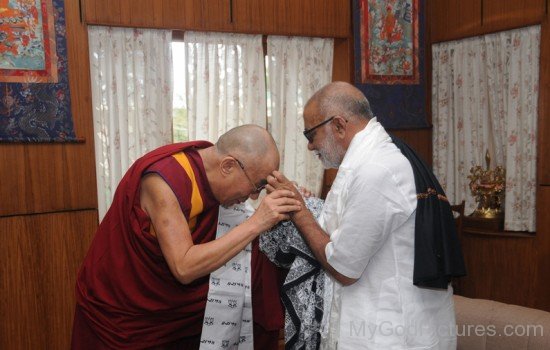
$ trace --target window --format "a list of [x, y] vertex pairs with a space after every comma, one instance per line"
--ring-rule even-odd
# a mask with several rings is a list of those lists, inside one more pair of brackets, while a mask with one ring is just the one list
[[173, 82], [174, 86], [173, 93], [173, 138], [174, 142], [181, 142], [189, 140], [186, 99], [185, 72], [186, 66], [184, 45], [183, 41], [174, 41], [172, 44], [173, 72]]

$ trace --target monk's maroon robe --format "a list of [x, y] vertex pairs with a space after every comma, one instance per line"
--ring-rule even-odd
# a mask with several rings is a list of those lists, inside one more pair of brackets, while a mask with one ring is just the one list
[[[187, 339], [197, 339], [201, 332], [207, 295], [209, 276], [202, 277], [187, 285], [181, 284], [171, 273], [161, 251], [158, 241], [150, 232], [150, 221], [147, 215], [141, 208], [139, 200], [139, 186], [144, 173], [154, 172], [162, 176], [174, 192], [191, 229], [194, 244], [205, 243], [215, 239], [219, 204], [214, 197], [209, 186], [202, 161], [196, 150], [211, 146], [209, 142], [198, 141], [165, 146], [151, 152], [136, 161], [122, 179], [116, 191], [111, 207], [102, 221], [79, 273], [76, 286], [77, 306], [73, 331], [73, 349], [97, 349], [100, 343], [107, 348], [126, 349], [154, 348]], [[277, 272], [275, 268], [258, 250], [257, 239], [253, 245], [252, 261], [253, 317], [256, 327], [275, 334], [283, 325], [282, 308], [279, 299]], [[174, 158], [181, 150], [185, 152], [194, 176], [194, 180]], [[191, 200], [193, 188], [198, 191], [203, 205], [199, 213]], [[263, 335], [254, 333], [260, 340]]]

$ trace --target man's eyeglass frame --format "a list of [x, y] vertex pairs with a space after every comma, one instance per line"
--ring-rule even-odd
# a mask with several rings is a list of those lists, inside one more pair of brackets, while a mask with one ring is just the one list
[[309, 143], [312, 143], [314, 139], [315, 135], [316, 134], [311, 135], [312, 132], [316, 129], [332, 121], [338, 115], [334, 115], [316, 125], [308, 129], [306, 129], [303, 131], [303, 135], [305, 136]]

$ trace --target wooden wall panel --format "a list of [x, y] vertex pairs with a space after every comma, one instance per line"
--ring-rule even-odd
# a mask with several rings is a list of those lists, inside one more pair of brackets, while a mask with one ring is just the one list
[[120, 1], [104, 0], [81, 0], [82, 2], [84, 18], [89, 23], [100, 23], [106, 25], [122, 22]]
[[[233, 13], [233, 23], [231, 17], [231, 11], [230, 7], [231, 1], [225, 0], [210, 0], [204, 1], [200, 1], [202, 6], [200, 16], [201, 23], [200, 28], [210, 31], [220, 31], [227, 32], [225, 31], [237, 32], [234, 28], [235, 20], [235, 16]], [[235, 12], [235, 8], [238, 3], [238, 1], [233, 0], [233, 12]]]
[[539, 88], [539, 110], [538, 127], [539, 131], [538, 136], [538, 176], [540, 184], [550, 185], [550, 22], [547, 17], [541, 28], [541, 40]]
[[430, 20], [431, 34], [430, 32], [432, 42], [438, 42], [471, 36], [476, 34], [481, 26], [481, 0], [439, 0], [435, 1], [427, 1], [427, 9]]
[[74, 291], [77, 270], [82, 262], [97, 226], [97, 210], [87, 210], [63, 213], [0, 218], [0, 242], [3, 252], [0, 256], [0, 317], [0, 349], [69, 349], [75, 301]]
[[306, 1], [284, 0], [234, 0], [234, 23], [233, 30], [237, 32], [288, 35], [335, 37], [342, 38], [349, 37], [351, 33], [351, 0], [324, 0]]
[[133, 27], [141, 27], [147, 24], [154, 25], [159, 22], [155, 20], [155, 9], [162, 8], [162, 3], [158, 1], [129, 0], [128, 0], [120, 0], [121, 14], [121, 21], [129, 23]]
[[432, 42], [438, 42], [458, 39], [526, 26], [542, 22], [546, 15], [547, 0], [440, 0], [436, 1], [428, 1], [428, 15], [430, 19]]
[[[240, 0], [235, 2], [233, 7], [234, 21], [234, 30], [238, 32], [268, 34], [274, 32], [276, 28], [283, 28], [285, 21], [292, 22], [296, 21], [295, 14], [289, 12], [289, 2], [285, 0]], [[300, 7], [300, 4], [295, 5]], [[270, 15], [265, 16], [266, 13]]]
[[550, 217], [549, 213], [550, 203], [550, 186], [539, 186], [537, 194], [537, 225], [536, 248], [536, 255], [537, 259], [535, 262], [537, 272], [533, 282], [536, 290], [535, 297], [535, 307], [545, 310], [550, 311], [550, 223]]
[[545, 15], [546, 0], [483, 0], [482, 21], [482, 25], [484, 32], [492, 32], [525, 26], [532, 24], [540, 23]]
[[0, 144], [0, 171], [1, 177], [0, 196], [3, 200], [0, 204], [0, 216], [61, 210], [66, 209], [91, 208], [97, 207], [95, 184], [95, 174], [91, 104], [87, 42], [87, 35], [79, 20], [78, 3], [66, 2], [65, 6], [67, 22], [67, 41], [69, 56], [69, 72], [72, 112], [77, 136], [84, 137], [86, 141], [82, 144]]
[[393, 129], [387, 130], [392, 134], [401, 139], [405, 142], [418, 153], [421, 158], [430, 166], [432, 165], [432, 128], [426, 128], [424, 129]]
[[87, 33], [80, 20], [78, 1], [65, 1], [67, 28], [67, 39], [71, 108], [77, 136], [86, 139], [82, 144], [50, 144], [46, 143], [36, 144], [0, 144], [0, 216], [88, 208], [97, 208], [93, 135]]
[[347, 38], [351, 33], [351, 0], [310, 0], [304, 1], [282, 0], [156, 0], [84, 0], [83, 10], [85, 22], [89, 24], [135, 27], [231, 32], [265, 34], [313, 36]]
[[88, 22], [93, 23], [97, 22], [97, 14], [95, 9], [96, 3], [96, 1], [80, 0], [81, 6], [80, 11], [82, 16], [85, 21], [90, 21]]
[[460, 294], [468, 297], [490, 299], [503, 302], [531, 307], [535, 306], [536, 291], [534, 287], [534, 281], [536, 277], [536, 267], [537, 259], [534, 253], [536, 242], [535, 237], [519, 238], [465, 234], [460, 235], [468, 275], [460, 279]]
[[67, 145], [53, 144], [29, 145], [0, 145], [0, 167], [2, 175], [0, 190], [0, 196], [2, 200], [0, 206], [0, 216], [21, 214], [38, 213], [88, 208], [97, 208], [95, 173], [92, 144], [71, 144]]
[[341, 39], [334, 39], [334, 53], [333, 62], [332, 81], [339, 81], [352, 82], [353, 80], [354, 69], [353, 62], [353, 38], [349, 38]]
[[[273, 16], [263, 17], [262, 14], [272, 11], [274, 4], [272, 0], [259, 1], [255, 0], [238, 0], [238, 3], [233, 5], [233, 20], [235, 23], [234, 27], [236, 31], [254, 32], [264, 34], [264, 30], [272, 30], [279, 27], [283, 24], [284, 20], [281, 16]], [[285, 1], [279, 1], [279, 5], [286, 13], [286, 5]]]
[[[162, 0], [162, 25], [171, 28], [176, 28], [178, 22], [182, 20], [178, 18], [178, 14], [181, 12], [180, 7], [180, 1], [176, 0]], [[97, 20], [90, 18], [86, 17], [86, 21], [90, 21], [90, 23], [97, 22]]]

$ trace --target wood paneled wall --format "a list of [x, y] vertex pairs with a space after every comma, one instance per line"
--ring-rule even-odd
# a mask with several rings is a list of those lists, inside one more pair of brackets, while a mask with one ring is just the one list
[[[86, 208], [97, 208], [94, 159], [93, 154], [93, 134], [89, 134], [84, 144], [26, 144], [0, 145], [0, 167], [2, 174], [0, 193], [2, 200], [0, 207], [0, 216], [9, 215], [21, 215], [35, 213], [53, 212]], [[78, 132], [83, 132], [80, 128]]]
[[428, 12], [430, 19], [432, 42], [438, 42], [458, 39], [540, 23], [546, 16], [547, 7], [546, 0], [439, 0], [437, 1], [428, 1]]
[[540, 64], [539, 100], [538, 139], [538, 170], [539, 184], [550, 186], [550, 24], [550, 20], [547, 15], [541, 29], [541, 41]]
[[548, 20], [548, 0], [440, 0], [428, 2], [432, 43], [490, 33], [539, 23], [542, 25], [541, 42], [538, 133], [537, 230], [535, 235], [522, 237], [477, 235], [465, 233], [461, 238], [469, 275], [460, 281], [461, 294], [469, 297], [486, 298], [504, 302], [539, 308], [550, 311], [550, 282], [548, 278], [550, 274], [550, 224], [548, 212], [550, 204], [550, 52], [550, 24]]
[[461, 237], [461, 241], [468, 275], [460, 279], [460, 289], [459, 294], [470, 297], [495, 300], [507, 303], [535, 307], [536, 292], [534, 282], [537, 276], [537, 257], [533, 253], [536, 248], [536, 237], [504, 237], [484, 235], [476, 235], [465, 233]]
[[87, 37], [86, 27], [80, 23], [78, 0], [65, 0], [71, 108], [77, 136], [85, 140], [81, 143], [57, 144], [53, 143], [25, 144], [0, 144], [0, 242], [3, 252], [0, 256], [0, 349], [68, 349], [75, 303], [74, 293], [76, 272], [82, 261], [98, 224], [94, 149]]
[[255, 33], [267, 35], [289, 35], [348, 38], [351, 30], [351, 2], [347, 0], [323, 0], [307, 1], [285, 0], [134, 0], [84, 0], [84, 21], [89, 24], [186, 30]]
[[76, 273], [87, 250], [97, 226], [97, 210], [85, 210], [52, 214], [24, 215], [0, 218], [0, 240], [3, 252], [0, 256], [0, 315], [0, 349], [69, 349], [75, 301], [74, 296]]
[[26, 144], [0, 144], [0, 216], [29, 214], [81, 209], [97, 208], [92, 114], [87, 37], [87, 33], [80, 20], [78, 1], [65, 1], [70, 92], [71, 96], [71, 109], [77, 136], [84, 139], [83, 143], [54, 144], [56, 143]]
[[534, 298], [535, 298], [534, 305], [538, 308], [550, 311], [550, 283], [549, 279], [550, 273], [550, 217], [549, 213], [550, 203], [550, 185], [539, 186], [537, 193], [537, 235], [535, 241], [536, 248], [530, 253], [536, 256], [535, 264], [536, 272], [533, 288], [535, 289]]

